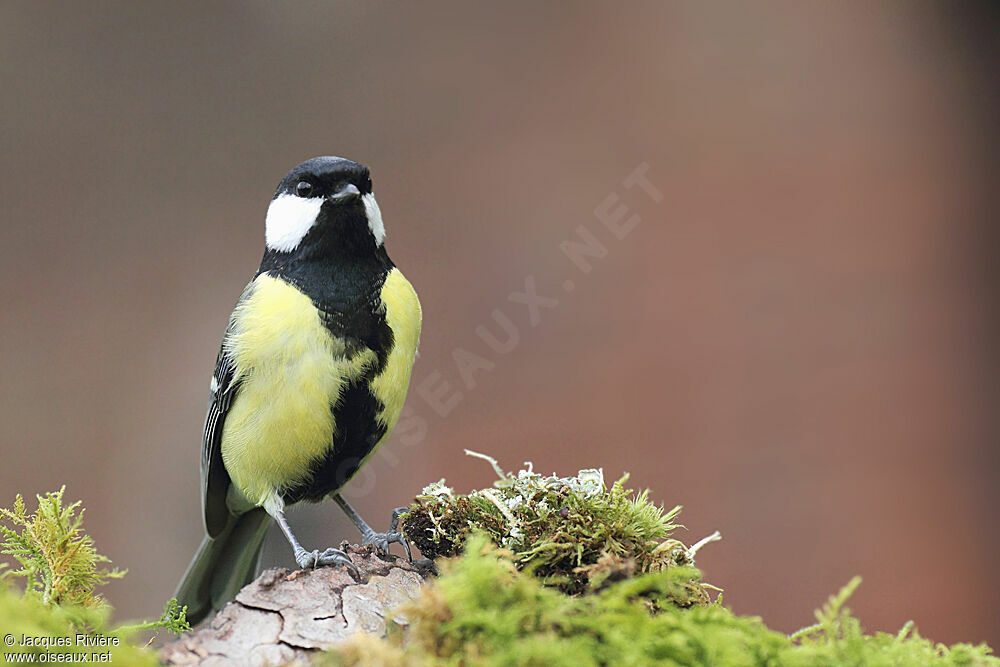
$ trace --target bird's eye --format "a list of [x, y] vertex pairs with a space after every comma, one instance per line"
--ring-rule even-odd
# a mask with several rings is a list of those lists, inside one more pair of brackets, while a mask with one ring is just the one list
[[307, 181], [299, 181], [296, 186], [296, 194], [301, 197], [309, 197], [311, 194], [313, 189], [313, 185]]

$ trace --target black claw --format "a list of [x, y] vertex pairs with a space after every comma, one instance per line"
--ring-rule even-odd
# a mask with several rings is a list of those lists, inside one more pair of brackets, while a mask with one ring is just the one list
[[351, 572], [355, 580], [360, 579], [360, 573], [358, 569], [346, 554], [346, 553], [338, 549], [330, 548], [325, 551], [320, 557], [327, 560], [322, 565], [341, 565]]

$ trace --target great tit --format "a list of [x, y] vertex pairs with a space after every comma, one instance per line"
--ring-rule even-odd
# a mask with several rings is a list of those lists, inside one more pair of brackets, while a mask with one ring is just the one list
[[355, 569], [346, 554], [337, 548], [308, 551], [297, 541], [284, 515], [285, 507], [303, 501], [335, 500], [362, 533], [363, 541], [387, 552], [390, 541], [408, 547], [394, 524], [387, 533], [376, 533], [338, 493], [393, 430], [402, 409], [421, 332], [421, 307], [414, 289], [389, 258], [384, 246], [385, 230], [367, 166], [339, 157], [316, 157], [294, 167], [280, 182], [266, 213], [266, 249], [256, 275], [243, 292], [229, 320], [210, 385], [210, 403], [203, 435], [201, 468], [203, 517], [207, 534], [177, 590], [178, 602], [187, 606], [187, 618], [194, 624], [229, 600], [255, 575], [265, 534], [273, 517], [289, 542], [299, 568], [339, 565]]

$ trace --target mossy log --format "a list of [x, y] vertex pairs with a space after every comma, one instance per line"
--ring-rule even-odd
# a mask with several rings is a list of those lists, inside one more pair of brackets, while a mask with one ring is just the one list
[[[109, 628], [110, 607], [93, 589], [114, 573], [98, 568], [105, 560], [82, 531], [78, 503], [62, 506], [62, 491], [39, 497], [39, 510], [30, 516], [20, 496], [11, 511], [0, 508], [2, 542], [0, 552], [14, 557], [21, 567], [4, 575], [0, 562], [0, 626], [12, 636], [58, 639], [71, 643], [31, 643], [30, 655], [52, 663], [52, 646], [71, 646], [74, 637], [93, 636], [114, 640], [102, 661], [133, 665], [220, 665], [291, 665], [389, 667], [448, 664], [643, 665], [923, 665], [1000, 667], [989, 646], [961, 643], [949, 646], [921, 637], [912, 621], [895, 633], [867, 633], [845, 605], [861, 580], [856, 578], [815, 612], [817, 622], [789, 636], [770, 629], [758, 618], [737, 616], [721, 604], [719, 590], [704, 582], [693, 561], [702, 547], [720, 537], [717, 532], [689, 547], [673, 537], [679, 507], [666, 512], [649, 501], [648, 494], [628, 491], [623, 478], [608, 488], [600, 470], [584, 470], [571, 477], [544, 476], [527, 469], [509, 475], [489, 457], [474, 455], [491, 463], [499, 476], [493, 486], [458, 495], [442, 481], [429, 485], [401, 519], [403, 534], [427, 556], [436, 557], [442, 573], [429, 582], [431, 563], [376, 556], [372, 548], [343, 545], [359, 572], [357, 579], [338, 566], [306, 571], [270, 570], [242, 590], [215, 618], [191, 633], [182, 609], [171, 599], [159, 621]], [[138, 631], [167, 630], [186, 634], [155, 652], [135, 642]], [[6, 584], [12, 576], [26, 577], [25, 592]]]
[[[344, 641], [359, 631], [380, 637], [386, 635], [386, 614], [418, 596], [429, 570], [402, 558], [380, 557], [369, 547], [346, 545], [344, 549], [359, 570], [358, 581], [343, 567], [327, 567], [309, 570], [268, 569], [248, 585], [213, 618], [197, 629], [164, 646], [158, 655], [165, 664], [214, 666], [235, 665], [308, 664], [311, 655]], [[397, 615], [390, 620], [405, 625], [406, 619]]]

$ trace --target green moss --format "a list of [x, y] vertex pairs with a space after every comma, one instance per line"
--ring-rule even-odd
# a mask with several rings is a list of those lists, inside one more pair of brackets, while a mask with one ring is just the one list
[[861, 577], [856, 577], [816, 613], [818, 623], [792, 634], [792, 647], [782, 665], [870, 665], [874, 666], [917, 665], [1000, 665], [1000, 660], [991, 656], [992, 651], [985, 644], [975, 645], [960, 643], [949, 647], [921, 637], [910, 620], [897, 634], [879, 632], [869, 636], [865, 634], [859, 620], [853, 617], [844, 604], [861, 583]]
[[[699, 608], [696, 617], [650, 612], [654, 609], [679, 609], [671, 604], [699, 574], [690, 567], [669, 568], [611, 585], [590, 596], [569, 596], [518, 570], [509, 553], [491, 546], [484, 536], [470, 538], [466, 556], [442, 563], [443, 575], [425, 591], [421, 598], [404, 610], [411, 624], [406, 633], [394, 633], [389, 642], [397, 651], [375, 664], [392, 664], [393, 658], [409, 664], [460, 664], [559, 665], [636, 664], [695, 656], [702, 650], [676, 621], [696, 622], [722, 610], [714, 606]], [[369, 664], [371, 657], [363, 640], [361, 646], [347, 645], [337, 657], [350, 664]], [[713, 649], [706, 655], [718, 655]]]
[[391, 629], [387, 641], [360, 635], [319, 660], [330, 664], [383, 666], [420, 665], [736, 665], [1000, 665], [988, 647], [960, 644], [949, 647], [921, 638], [909, 624], [897, 634], [866, 634], [844, 605], [861, 580], [853, 581], [816, 613], [818, 623], [790, 637], [767, 628], [759, 618], [738, 616], [709, 597], [710, 589], [694, 566], [694, 555], [705, 542], [718, 538], [717, 534], [689, 548], [673, 537], [679, 507], [666, 512], [649, 502], [647, 493], [636, 494], [625, 488], [625, 477], [607, 489], [601, 471], [585, 470], [572, 477], [542, 476], [528, 468], [515, 474], [506, 473], [489, 457], [471, 454], [491, 462], [499, 477], [492, 487], [458, 495], [442, 481], [428, 486], [403, 518], [404, 533], [427, 556], [438, 558], [442, 576], [424, 589], [420, 598], [403, 609], [410, 625]]
[[[509, 475], [497, 468], [499, 479], [494, 487], [459, 496], [441, 483], [429, 486], [406, 518], [407, 534], [423, 538], [427, 553], [456, 556], [439, 560], [442, 576], [424, 588], [419, 598], [402, 609], [409, 621], [408, 627], [391, 626], [387, 640], [359, 634], [336, 650], [316, 656], [316, 663], [389, 667], [455, 665], [759, 665], [772, 667], [862, 665], [1000, 665], [986, 645], [958, 644], [948, 647], [920, 637], [911, 623], [895, 634], [867, 633], [844, 605], [861, 581], [857, 578], [816, 612], [817, 623], [789, 636], [768, 629], [759, 618], [736, 616], [711, 597], [693, 558], [704, 541], [689, 548], [672, 537], [679, 508], [665, 512], [624, 487], [624, 478], [607, 489], [600, 471], [582, 471], [574, 477], [543, 477], [528, 470]], [[153, 652], [128, 642], [137, 630], [165, 628], [179, 632], [188, 629], [183, 610], [171, 600], [159, 622], [109, 629], [110, 607], [95, 590], [112, 573], [98, 566], [104, 559], [83, 531], [78, 502], [63, 508], [61, 491], [38, 498], [38, 510], [30, 515], [19, 496], [10, 510], [0, 510], [4, 540], [0, 551], [15, 558], [20, 568], [0, 573], [0, 629], [20, 645], [23, 638], [47, 640], [50, 645], [0, 646], [0, 653], [47, 655], [88, 652], [102, 660], [129, 665], [157, 665]], [[10, 586], [16, 576], [26, 581], [24, 592]], [[107, 646], [82, 645], [102, 636]], [[65, 644], [51, 645], [59, 637]]]
[[[583, 470], [571, 477], [541, 476], [529, 467], [514, 474], [504, 472], [491, 457], [466, 452], [490, 462], [499, 477], [492, 487], [457, 496], [443, 481], [427, 486], [402, 521], [404, 535], [430, 559], [460, 554], [471, 534], [484, 533], [491, 541], [512, 552], [512, 558], [519, 568], [530, 570], [546, 584], [556, 586], [565, 593], [578, 594], [599, 588], [607, 582], [675, 567], [693, 565], [696, 549], [690, 549], [670, 535], [680, 526], [675, 522], [680, 506], [666, 512], [648, 500], [648, 491], [636, 494], [625, 486], [627, 475], [607, 489], [601, 470]], [[680, 603], [707, 603], [709, 599], [707, 588], [693, 581]]]
[[898, 635], [864, 635], [859, 624], [842, 605], [858, 583], [854, 582], [817, 613], [819, 624], [794, 639], [769, 629], [757, 618], [736, 616], [718, 603], [682, 608], [671, 603], [691, 580], [699, 578], [696, 570], [685, 566], [663, 569], [611, 584], [592, 595], [569, 596], [518, 569], [509, 552], [493, 547], [484, 537], [469, 538], [465, 555], [442, 563], [442, 576], [424, 590], [420, 598], [403, 609], [410, 623], [406, 629], [396, 628], [385, 642], [361, 635], [323, 657], [320, 664], [385, 666], [408, 665], [546, 665], [579, 667], [593, 665], [791, 665], [1000, 665], [986, 646], [957, 645], [949, 648], [918, 637], [908, 626]]
[[[104, 569], [99, 565], [111, 561], [97, 553], [93, 541], [82, 529], [83, 512], [78, 501], [64, 507], [62, 490], [37, 497], [38, 507], [34, 513], [29, 513], [22, 497], [18, 494], [11, 509], [0, 508], [0, 533], [3, 537], [0, 553], [12, 557], [19, 566], [13, 570], [0, 563], [0, 628], [5, 638], [0, 650], [6, 662], [18, 661], [17, 654], [33, 654], [48, 662], [64, 661], [113, 662], [131, 665], [157, 665], [157, 661], [151, 651], [130, 644], [129, 640], [137, 631], [167, 629], [176, 633], [190, 629], [184, 617], [184, 610], [171, 600], [159, 621], [111, 629], [108, 623], [111, 608], [95, 589], [109, 579], [123, 576], [124, 572]], [[23, 591], [12, 587], [15, 578], [24, 580]]]
[[12, 509], [0, 508], [0, 517], [12, 525], [0, 524], [0, 533], [4, 538], [0, 552], [14, 557], [22, 567], [5, 574], [24, 578], [26, 582], [26, 594], [39, 594], [44, 603], [75, 605], [85, 607], [99, 607], [105, 603], [95, 592], [96, 587], [111, 578], [121, 578], [125, 572], [100, 568], [98, 564], [111, 562], [96, 552], [92, 539], [81, 530], [83, 514], [79, 501], [63, 507], [64, 486], [60, 491], [37, 496], [38, 508], [32, 515], [28, 513], [22, 496], [17, 495]]

